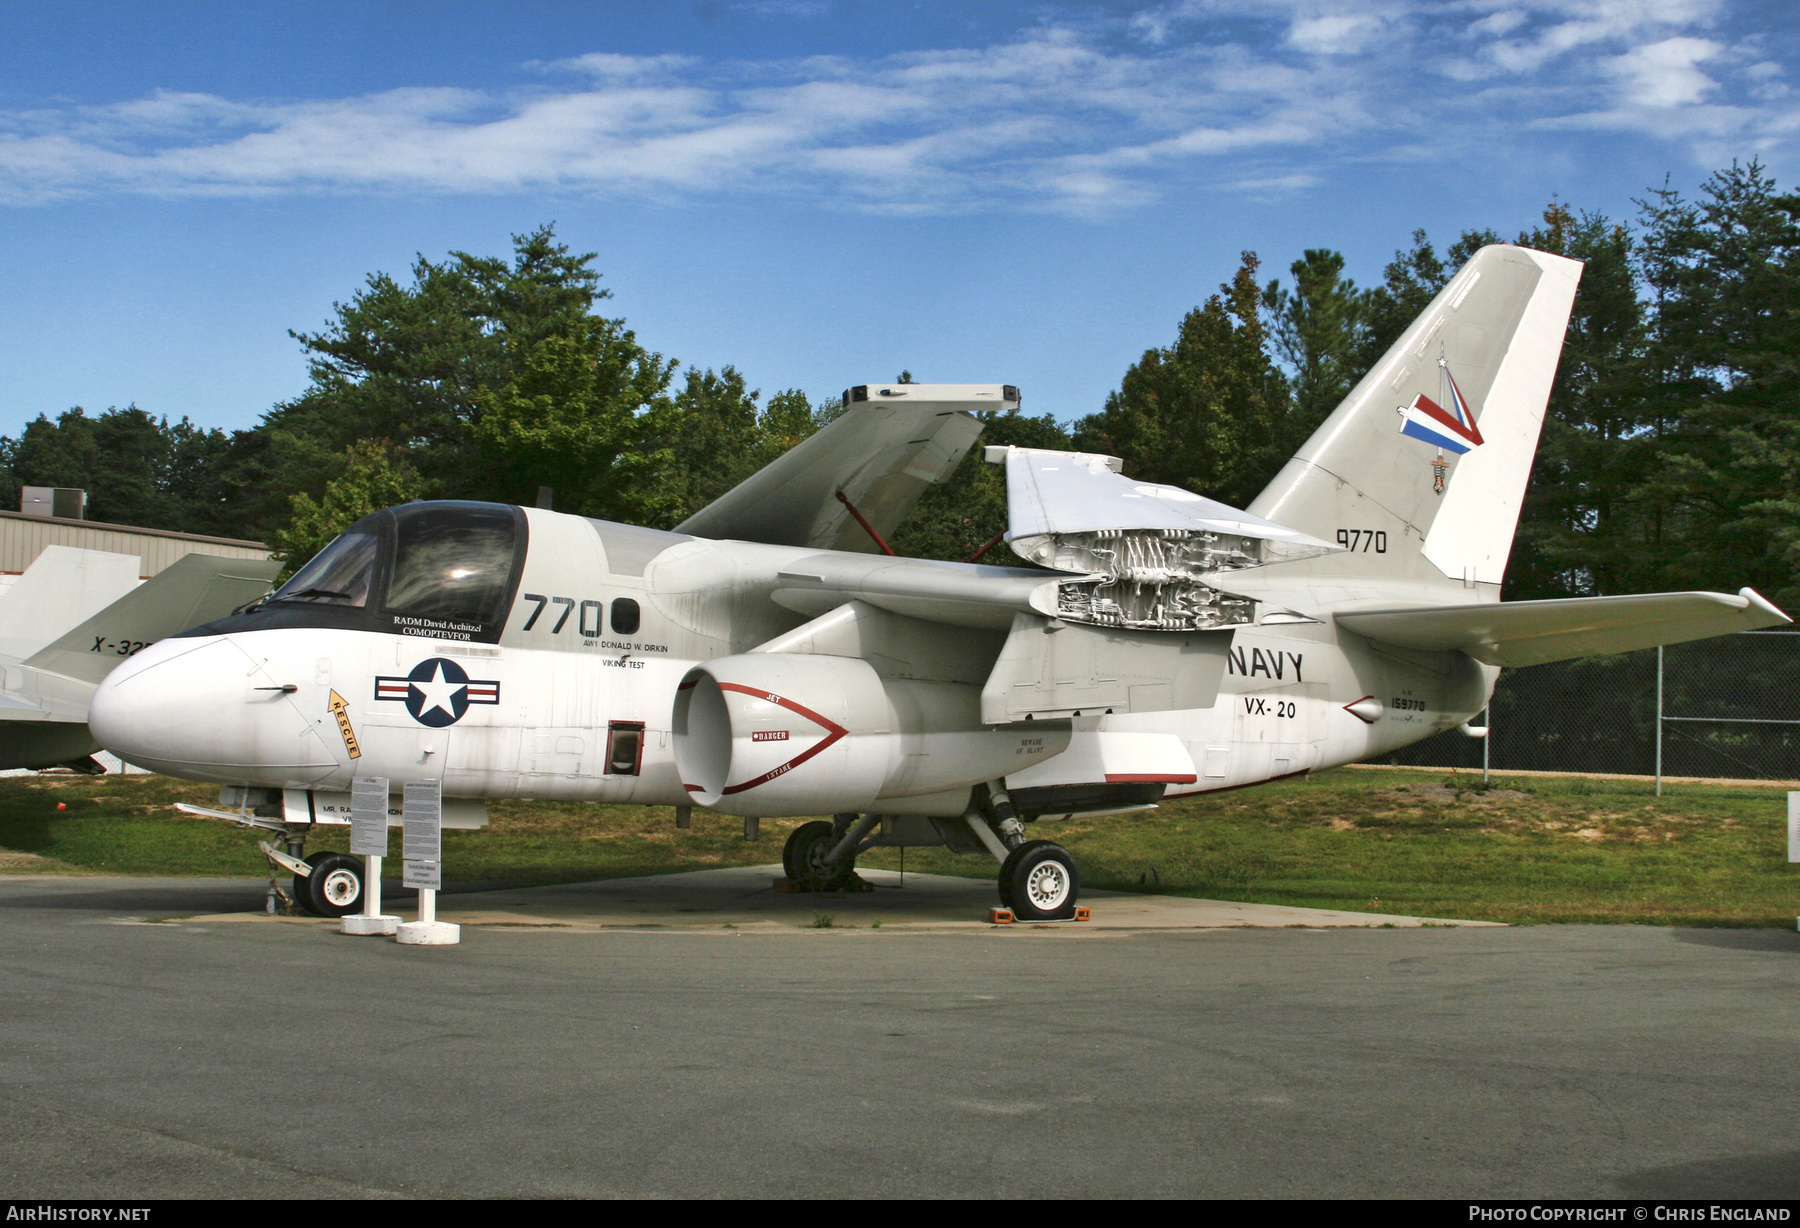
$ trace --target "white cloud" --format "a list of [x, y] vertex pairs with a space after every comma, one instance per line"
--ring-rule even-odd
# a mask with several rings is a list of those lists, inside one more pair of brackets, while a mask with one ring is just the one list
[[1724, 49], [1711, 40], [1688, 37], [1676, 37], [1636, 48], [1607, 62], [1607, 70], [1623, 81], [1626, 100], [1633, 105], [1647, 107], [1672, 107], [1699, 103], [1718, 88], [1718, 83], [1699, 69], [1697, 65], [1717, 58]]
[[746, 0], [732, 7], [767, 17], [791, 17], [808, 18], [826, 15], [834, 7], [826, 0]]
[[1323, 15], [1299, 17], [1294, 20], [1287, 34], [1288, 42], [1301, 51], [1316, 54], [1352, 55], [1362, 52], [1381, 30], [1383, 23], [1379, 17], [1370, 13], [1332, 13]]
[[1291, 195], [1318, 186], [1321, 182], [1317, 176], [1306, 172], [1293, 172], [1286, 174], [1258, 178], [1254, 177], [1236, 180], [1227, 185], [1232, 189], [1256, 196], [1268, 197]]
[[[1541, 18], [1526, 37], [1514, 39], [1498, 38], [1486, 47], [1487, 57], [1500, 68], [1510, 73], [1530, 73], [1573, 51], [1634, 38], [1642, 32], [1706, 26], [1718, 16], [1724, 0], [1550, 0], [1516, 7]], [[1511, 30], [1531, 23], [1512, 20]]]
[[1530, 16], [1519, 8], [1506, 8], [1493, 13], [1469, 26], [1465, 32], [1465, 37], [1503, 37], [1526, 23]]
[[[554, 192], [655, 198], [745, 192], [803, 194], [895, 213], [1005, 207], [1094, 214], [1136, 207], [1191, 182], [1260, 195], [1311, 190], [1345, 162], [1411, 160], [1421, 148], [1475, 149], [1535, 128], [1628, 129], [1709, 153], [1732, 139], [1757, 152], [1786, 147], [1800, 125], [1779, 61], [1759, 41], [1721, 34], [1725, 0], [1175, 0], [1121, 19], [1037, 30], [989, 45], [875, 57], [733, 62], [596, 52], [530, 67], [540, 74], [515, 90], [405, 89], [323, 100], [243, 100], [165, 91], [103, 107], [44, 106], [0, 112], [0, 201], [23, 204], [117, 191], [175, 196], [330, 191], [417, 193]], [[1265, 171], [1270, 157], [1304, 161], [1305, 172]]]

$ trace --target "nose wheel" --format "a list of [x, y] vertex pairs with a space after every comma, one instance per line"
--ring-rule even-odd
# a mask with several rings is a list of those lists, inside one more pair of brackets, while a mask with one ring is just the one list
[[998, 878], [999, 899], [1019, 921], [1067, 920], [1075, 916], [1080, 887], [1079, 874], [1074, 857], [1061, 846], [1045, 839], [1024, 842], [1009, 853], [1001, 867]]
[[304, 878], [296, 876], [294, 881], [295, 899], [317, 915], [325, 917], [342, 917], [360, 909], [363, 903], [364, 881], [364, 864], [360, 859], [339, 853], [327, 853], [308, 860], [312, 874]]

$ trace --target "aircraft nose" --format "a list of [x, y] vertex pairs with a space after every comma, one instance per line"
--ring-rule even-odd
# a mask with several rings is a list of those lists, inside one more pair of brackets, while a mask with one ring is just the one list
[[89, 727], [100, 744], [130, 763], [179, 777], [300, 787], [337, 766], [332, 756], [260, 657], [253, 657], [229, 637], [163, 640], [141, 651], [109, 674], [89, 702]]

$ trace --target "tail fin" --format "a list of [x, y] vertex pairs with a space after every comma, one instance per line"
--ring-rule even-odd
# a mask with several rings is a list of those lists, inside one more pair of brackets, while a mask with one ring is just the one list
[[140, 557], [50, 544], [0, 598], [0, 654], [22, 659], [27, 657], [106, 606], [131, 592], [139, 583]]
[[1475, 590], [1459, 600], [1497, 600], [1582, 266], [1573, 260], [1514, 246], [1488, 246], [1476, 253], [1296, 454], [1247, 510], [1346, 548], [1344, 552], [1278, 566], [1284, 574], [1380, 583], [1384, 589], [1409, 588], [1442, 601], [1448, 588]]
[[150, 643], [220, 617], [267, 592], [281, 565], [279, 561], [224, 557], [189, 553], [25, 660], [26, 666], [98, 684], [122, 658]]

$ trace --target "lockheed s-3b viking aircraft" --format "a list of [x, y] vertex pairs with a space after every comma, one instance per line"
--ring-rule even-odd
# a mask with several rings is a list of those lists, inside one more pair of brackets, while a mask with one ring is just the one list
[[[1112, 457], [995, 446], [985, 459], [1006, 466], [1010, 547], [1036, 569], [893, 558], [882, 543], [927, 486], [948, 476], [980, 435], [981, 415], [1016, 407], [1018, 391], [1003, 385], [871, 385], [850, 389], [843, 416], [669, 533], [501, 504], [422, 501], [359, 520], [262, 604], [146, 648], [109, 675], [90, 707], [100, 742], [138, 765], [227, 786], [221, 803], [303, 836], [310, 822], [343, 820], [352, 777], [434, 778], [478, 825], [486, 797], [531, 797], [700, 807], [746, 817], [832, 814], [794, 830], [783, 856], [790, 878], [830, 884], [870, 846], [939, 845], [996, 858], [1001, 901], [1023, 920], [1071, 916], [1080, 887], [1075, 860], [1033, 828], [1064, 816], [1148, 809], [1162, 798], [1247, 785], [1368, 758], [1466, 723], [1486, 706], [1500, 669], [1771, 626], [1788, 619], [1750, 589], [1500, 603], [1500, 586], [1581, 268], [1580, 263], [1523, 248], [1493, 245], [1475, 255], [1246, 510], [1126, 476]], [[343, 913], [360, 899], [359, 864], [338, 856], [309, 894], [316, 910]]]

